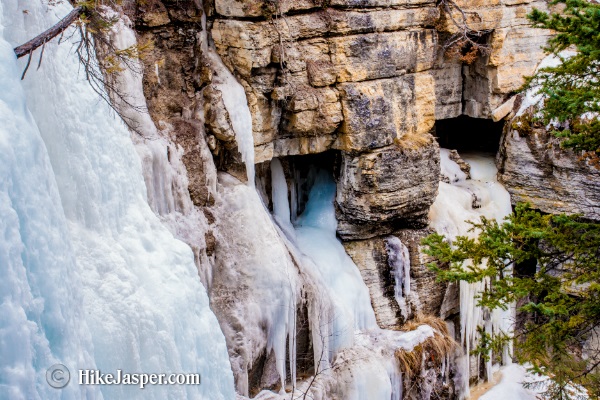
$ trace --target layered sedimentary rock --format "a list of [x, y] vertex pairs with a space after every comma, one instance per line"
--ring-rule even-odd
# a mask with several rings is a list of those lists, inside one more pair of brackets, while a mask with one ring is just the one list
[[[541, 47], [548, 35], [529, 27], [526, 15], [533, 7], [545, 9], [543, 1], [462, 1], [457, 4], [466, 11], [469, 27], [485, 32], [481, 39], [490, 49], [470, 64], [462, 63], [459, 53], [456, 57], [447, 57], [440, 49], [448, 37], [458, 29], [434, 2], [424, 1], [407, 2], [384, 1], [279, 2], [216, 0], [209, 11], [210, 31], [218, 52], [226, 64], [244, 83], [252, 112], [257, 162], [266, 161], [274, 157], [317, 153], [332, 149], [341, 150], [343, 160], [337, 198], [340, 236], [354, 239], [388, 233], [399, 226], [422, 225], [424, 216], [435, 195], [437, 180], [436, 150], [422, 144], [417, 151], [404, 151], [402, 143], [405, 137], [425, 140], [436, 119], [453, 118], [463, 114], [480, 118], [490, 118], [492, 113], [510, 94], [521, 86], [523, 76], [532, 73], [543, 55]], [[389, 187], [385, 181], [392, 181], [391, 174], [405, 178]], [[412, 167], [410, 173], [399, 174], [403, 165]], [[364, 170], [364, 176], [356, 176], [356, 170]]]
[[526, 112], [514, 118], [506, 125], [498, 155], [499, 178], [511, 194], [512, 203], [529, 202], [533, 207], [547, 213], [579, 213], [590, 219], [600, 220], [600, 170], [591, 164], [582, 155], [560, 147], [560, 140], [549, 133], [548, 128], [539, 123], [533, 121], [530, 112]]
[[[348, 241], [344, 243], [346, 250], [360, 270], [362, 276], [370, 291], [372, 303], [378, 323], [382, 328], [397, 329], [401, 327], [403, 323], [411, 319], [417, 314], [441, 316], [445, 319], [458, 313], [458, 299], [453, 291], [447, 291], [447, 284], [436, 281], [436, 274], [427, 268], [428, 258], [421, 250], [421, 239], [434, 231], [427, 229], [404, 229], [397, 231], [390, 235], [364, 240]], [[397, 262], [397, 256], [389, 244], [391, 238], [396, 238], [407, 251], [407, 258], [401, 262], [410, 263], [408, 275], [399, 274], [394, 270], [399, 266], [393, 264]], [[398, 290], [398, 284], [407, 291]]]
[[423, 226], [427, 224], [426, 218], [429, 207], [436, 197], [439, 178], [439, 148], [433, 137], [425, 137], [425, 141], [410, 148], [395, 144], [357, 155], [343, 153], [338, 184], [337, 198], [338, 210], [338, 232], [342, 238], [348, 239], [367, 238], [388, 233], [400, 227], [408, 225]]
[[[269, 182], [268, 161], [275, 157], [298, 156], [336, 150], [336, 163], [338, 232], [369, 288], [379, 326], [396, 329], [418, 312], [453, 319], [458, 311], [457, 288], [436, 283], [419, 248], [420, 239], [427, 233], [427, 213], [436, 196], [440, 177], [439, 147], [430, 134], [436, 120], [466, 115], [486, 119], [522, 84], [522, 76], [531, 74], [542, 56], [540, 48], [547, 35], [528, 27], [525, 15], [532, 7], [545, 8], [544, 1], [495, 0], [483, 4], [477, 1], [458, 2], [467, 12], [471, 27], [487, 31], [483, 38], [491, 50], [470, 64], [440, 54], [440, 47], [455, 29], [433, 1], [421, 0], [302, 0], [298, 1], [218, 0], [201, 5], [193, 1], [154, 1], [125, 5], [142, 42], [153, 41], [154, 47], [144, 59], [144, 88], [150, 115], [174, 150], [169, 156], [180, 155], [187, 170], [190, 198], [206, 219], [205, 239], [196, 244], [211, 262], [203, 278], [209, 289], [211, 304], [225, 333], [239, 393], [252, 395], [262, 388], [280, 388], [279, 372], [266, 323], [274, 319], [274, 310], [253, 308], [263, 298], [278, 297], [278, 293], [268, 293], [266, 282], [286, 284], [289, 275], [263, 276], [258, 261], [246, 276], [239, 260], [230, 256], [251, 249], [243, 261], [247, 263], [262, 250], [253, 237], [228, 242], [239, 233], [236, 203], [244, 201], [244, 187], [221, 177], [217, 186], [215, 168], [243, 180], [246, 173], [237, 148], [232, 118], [215, 83], [204, 34], [210, 37], [219, 56], [244, 87], [251, 113], [258, 178], [260, 182]], [[411, 292], [403, 304], [394, 296], [396, 283], [386, 242], [394, 236], [407, 247]], [[290, 271], [297, 271], [257, 200], [255, 214], [263, 216], [264, 227], [278, 250], [276, 259], [289, 261]], [[265, 204], [270, 205], [268, 184], [258, 185]], [[310, 339], [304, 340], [307, 354], [312, 350]], [[301, 315], [305, 303], [296, 310]]]

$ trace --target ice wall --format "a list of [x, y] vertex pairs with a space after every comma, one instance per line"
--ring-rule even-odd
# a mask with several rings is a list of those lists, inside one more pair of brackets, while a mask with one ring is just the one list
[[335, 215], [334, 201], [336, 185], [330, 171], [315, 169], [309, 173], [314, 174], [314, 180], [304, 212], [294, 220], [294, 227], [289, 226], [291, 219], [287, 185], [280, 162], [276, 159], [271, 161], [272, 184], [272, 194], [275, 217], [285, 231], [294, 231], [288, 235], [292, 245], [299, 250], [300, 269], [307, 274], [320, 293], [309, 306], [312, 317], [313, 344], [315, 351], [315, 362], [329, 362], [341, 348], [353, 346], [355, 331], [377, 328], [375, 318], [368, 291], [358, 269], [346, 252], [342, 244], [336, 236], [337, 221]]
[[[138, 60], [130, 59], [125, 69], [109, 76], [111, 87], [116, 88], [125, 98], [111, 93], [113, 104], [135, 130], [132, 139], [142, 164], [142, 171], [147, 192], [148, 204], [173, 235], [191, 246], [201, 279], [205, 287], [209, 287], [212, 279], [212, 269], [206, 253], [206, 245], [205, 234], [208, 230], [208, 223], [204, 214], [191, 200], [188, 188], [188, 173], [182, 160], [183, 149], [172, 141], [173, 127], [163, 122], [160, 130], [156, 127], [147, 110], [147, 105], [143, 90], [143, 66]], [[108, 33], [108, 38], [117, 49], [126, 49], [137, 44], [137, 40], [130, 18], [108, 9], [104, 11], [116, 20]], [[203, 133], [199, 130], [197, 144], [201, 160], [196, 161], [202, 164], [206, 189], [212, 199], [216, 194], [217, 172], [208, 146], [201, 138]], [[202, 124], [196, 124], [198, 129], [202, 129]]]
[[298, 292], [298, 272], [268, 212], [264, 206], [254, 186], [246, 185], [226, 173], [221, 173], [219, 177], [218, 196], [215, 209], [217, 241], [219, 245], [216, 250], [216, 263], [212, 288], [210, 293], [213, 306], [218, 314], [228, 343], [233, 371], [236, 376], [238, 393], [248, 395], [248, 374], [253, 366], [253, 361], [259, 358], [265, 350], [269, 357], [272, 351], [276, 360], [277, 375], [271, 383], [284, 383], [286, 375], [286, 345], [290, 345], [291, 376], [295, 376], [295, 323]]
[[[439, 193], [430, 210], [429, 217], [432, 226], [438, 233], [443, 234], [451, 240], [458, 236], [476, 237], [478, 232], [470, 231], [471, 226], [468, 221], [479, 221], [481, 216], [500, 222], [512, 212], [509, 193], [496, 179], [497, 171], [492, 154], [463, 154], [462, 157], [470, 166], [471, 179], [467, 179], [456, 163], [449, 158], [449, 152], [445, 149], [441, 149], [441, 172], [448, 177], [451, 183], [440, 182]], [[483, 325], [488, 333], [502, 331], [509, 333], [512, 321], [512, 310], [494, 310], [490, 313], [477, 305], [477, 296], [484, 288], [487, 282], [470, 283], [460, 281], [460, 316], [461, 328], [460, 337], [465, 353], [457, 361], [457, 374], [456, 387], [462, 397], [468, 397], [471, 362], [480, 362], [475, 358], [468, 355], [476, 345], [479, 338], [477, 327]], [[489, 378], [492, 373], [491, 361], [486, 364], [486, 374]], [[479, 372], [479, 364], [473, 369]], [[506, 362], [507, 353], [504, 352], [503, 356]]]
[[[334, 202], [336, 185], [331, 172], [313, 167], [306, 182], [313, 182], [303, 213], [299, 216], [291, 215], [288, 186], [281, 163], [278, 159], [273, 159], [271, 163], [273, 215], [288, 239], [288, 247], [299, 268], [308, 306], [316, 375], [299, 383], [296, 396], [308, 392], [311, 398], [323, 400], [338, 396], [347, 400], [380, 399], [402, 399], [402, 376], [394, 355], [396, 349], [403, 348], [409, 351], [415, 346], [433, 335], [433, 329], [427, 325], [410, 332], [386, 331], [377, 327], [367, 288], [356, 266], [346, 253], [342, 244], [336, 236], [337, 225]], [[393, 240], [398, 252], [396, 262], [398, 268], [400, 294], [410, 292], [410, 281], [403, 276], [407, 271], [407, 250]]]
[[[223, 336], [209, 307], [205, 290], [200, 283], [189, 247], [174, 239], [148, 207], [140, 163], [128, 132], [92, 90], [79, 72], [79, 65], [72, 52], [73, 38], [59, 47], [56, 40], [46, 45], [42, 67], [37, 71], [32, 67], [22, 85], [18, 80], [26, 59], [17, 64], [10, 50], [55, 23], [70, 7], [64, 4], [49, 8], [38, 1], [4, 0], [0, 17], [3, 28], [1, 75], [3, 117], [0, 166], [3, 170], [1, 188], [4, 235], [2, 242], [3, 275], [11, 277], [0, 286], [3, 294], [10, 293], [9, 301], [3, 300], [1, 324], [10, 324], [0, 348], [1, 385], [12, 393], [10, 398], [71, 398], [175, 398], [234, 399], [233, 381]], [[64, 391], [48, 390], [43, 377], [46, 368], [57, 360], [72, 368], [97, 367], [106, 372], [120, 370], [135, 372], [201, 372], [201, 386], [162, 386], [143, 389], [107, 386], [83, 392], [74, 384]]]

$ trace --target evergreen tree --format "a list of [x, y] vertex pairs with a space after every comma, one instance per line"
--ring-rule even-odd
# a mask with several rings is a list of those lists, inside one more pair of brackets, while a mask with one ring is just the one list
[[550, 41], [546, 51], [558, 57], [561, 61], [559, 65], [542, 69], [527, 81], [526, 87], [536, 89], [546, 97], [541, 110], [542, 118], [546, 124], [555, 121], [561, 122], [560, 127], [552, 132], [563, 139], [562, 145], [582, 152], [597, 164], [600, 154], [600, 121], [596, 118], [600, 111], [600, 81], [598, 80], [600, 64], [600, 5], [584, 0], [553, 0], [550, 5], [563, 5], [564, 9], [558, 13], [549, 14], [535, 9], [528, 17], [535, 27], [554, 30], [556, 34]]
[[[519, 323], [511, 337], [503, 333], [487, 334], [481, 329], [481, 343], [473, 352], [486, 358], [512, 340], [516, 360], [521, 363], [531, 363], [533, 371], [553, 378], [545, 394], [548, 399], [568, 399], [577, 398], [572, 385], [582, 385], [592, 398], [600, 398], [600, 250], [600, 223], [582, 221], [578, 215], [545, 215], [525, 205], [518, 205], [514, 213], [501, 224], [484, 218], [472, 226], [480, 233], [478, 238], [458, 237], [451, 244], [441, 235], [435, 234], [424, 239], [425, 252], [434, 258], [431, 267], [443, 281], [489, 282], [479, 299], [479, 304], [487, 309], [504, 308], [516, 303]], [[537, 116], [546, 124], [551, 124], [554, 134], [563, 138], [562, 146], [578, 151], [598, 166], [600, 158], [600, 86], [598, 78], [600, 65], [600, 5], [583, 0], [554, 0], [549, 4], [562, 7], [559, 13], [550, 14], [535, 10], [528, 16], [534, 26], [553, 30], [556, 34], [545, 49], [559, 59], [558, 65], [541, 69], [529, 79], [523, 89], [533, 89], [545, 96]]]
[[544, 215], [526, 205], [518, 205], [514, 213], [501, 224], [484, 218], [478, 223], [472, 223], [473, 228], [481, 232], [478, 238], [458, 237], [450, 244], [442, 235], [434, 234], [424, 239], [425, 252], [436, 260], [430, 266], [441, 280], [455, 282], [462, 280], [469, 282], [489, 280], [489, 284], [479, 298], [479, 304], [489, 309], [508, 307], [512, 303], [517, 303], [523, 326], [517, 326], [513, 337], [502, 334], [492, 336], [482, 333], [482, 342], [475, 352], [488, 356], [490, 351], [500, 349], [508, 340], [513, 340], [515, 357], [519, 363], [531, 363], [534, 371], [552, 377], [553, 381], [546, 393], [546, 398], [557, 399], [575, 398], [569, 386], [574, 384], [584, 386], [595, 399], [600, 395], [600, 374], [597, 367], [600, 363], [600, 349], [591, 348], [587, 359], [581, 356], [582, 344], [599, 334], [600, 318], [600, 224], [579, 221], [578, 216], [558, 215]]

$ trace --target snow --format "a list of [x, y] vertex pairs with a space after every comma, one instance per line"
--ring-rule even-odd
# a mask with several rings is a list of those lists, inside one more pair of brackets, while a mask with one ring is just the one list
[[[515, 115], [517, 117], [522, 115], [529, 107], [538, 105], [543, 99], [543, 95], [538, 93], [537, 89], [535, 87], [526, 91], [522, 99], [521, 105]], [[558, 58], [556, 55], [551, 54], [545, 57], [536, 68], [536, 73], [544, 68], [549, 68], [556, 67], [562, 63], [562, 59], [570, 58], [576, 54], [576, 52], [569, 50], [565, 50], [560, 53]]]
[[[438, 233], [443, 234], [451, 240], [459, 236], [477, 237], [477, 232], [469, 231], [472, 227], [467, 221], [479, 222], [481, 216], [501, 222], [512, 211], [509, 192], [496, 180], [496, 169], [493, 155], [475, 153], [460, 155], [471, 167], [471, 179], [467, 180], [463, 177], [451, 183], [440, 182], [438, 195], [430, 210], [429, 217], [431, 225]], [[477, 305], [477, 296], [485, 288], [487, 281], [471, 283], [460, 281], [460, 292], [461, 343], [465, 353], [457, 359], [457, 372], [456, 385], [462, 397], [468, 397], [470, 364], [473, 359], [468, 355], [480, 339], [476, 328], [483, 325], [488, 333], [501, 331], [509, 333], [511, 328], [513, 311], [512, 306], [507, 310], [496, 309], [489, 313]], [[447, 157], [441, 156], [442, 171], [456, 171], [458, 165]], [[509, 349], [504, 349], [502, 356], [504, 362], [508, 362]], [[486, 365], [487, 377], [491, 376], [492, 365], [490, 361]], [[476, 370], [480, 370], [478, 364]]]
[[[18, 81], [26, 59], [16, 63], [12, 49], [50, 26], [71, 9], [66, 3], [50, 8], [37, 1], [4, 0], [1, 4], [0, 22], [4, 28], [0, 42], [0, 112], [3, 122], [0, 128], [0, 211], [3, 236], [0, 251], [3, 280], [0, 289], [2, 316], [0, 334], [0, 389], [12, 399], [91, 398], [177, 398], [234, 399], [233, 381], [225, 342], [198, 276], [190, 248], [173, 237], [148, 206], [140, 161], [126, 127], [113, 116], [108, 106], [101, 101], [78, 72], [79, 66], [71, 51], [71, 41], [58, 46], [56, 41], [47, 44], [41, 69], [37, 71], [31, 68], [22, 84]], [[73, 371], [80, 368], [98, 368], [105, 372], [121, 369], [132, 372], [201, 372], [202, 385], [146, 387], [143, 392], [135, 388], [111, 386], [81, 388], [72, 384], [60, 391], [50, 388], [44, 381], [45, 370], [55, 362], [63, 362]], [[168, 209], [167, 201], [156, 209]]]
[[503, 400], [507, 399], [516, 400], [537, 400], [537, 393], [533, 390], [527, 389], [523, 386], [523, 382], [532, 381], [536, 378], [527, 372], [525, 367], [517, 364], [511, 364], [501, 368], [499, 371], [501, 378], [500, 382], [494, 386], [488, 391], [478, 398], [481, 400]]
[[451, 183], [462, 181], [466, 180], [467, 176], [460, 168], [457, 164], [450, 159], [450, 150], [444, 148], [440, 148], [441, 170], [441, 174], [447, 177]]
[[[497, 381], [493, 386], [478, 397], [479, 400], [502, 400], [506, 399], [517, 400], [537, 400], [544, 397], [544, 393], [548, 391], [551, 380], [548, 376], [540, 375], [533, 373], [529, 371], [530, 364], [522, 365], [512, 363], [508, 363], [496, 371], [494, 376]], [[587, 400], [589, 396], [583, 387], [568, 385], [564, 388], [569, 394], [570, 398], [578, 400]]]

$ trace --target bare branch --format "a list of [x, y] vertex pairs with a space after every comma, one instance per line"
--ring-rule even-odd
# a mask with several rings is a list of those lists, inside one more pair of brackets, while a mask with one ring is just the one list
[[31, 53], [39, 47], [44, 45], [44, 44], [60, 34], [62, 34], [73, 22], [77, 20], [84, 11], [83, 6], [79, 6], [74, 9], [58, 23], [24, 44], [14, 49], [17, 59]]

